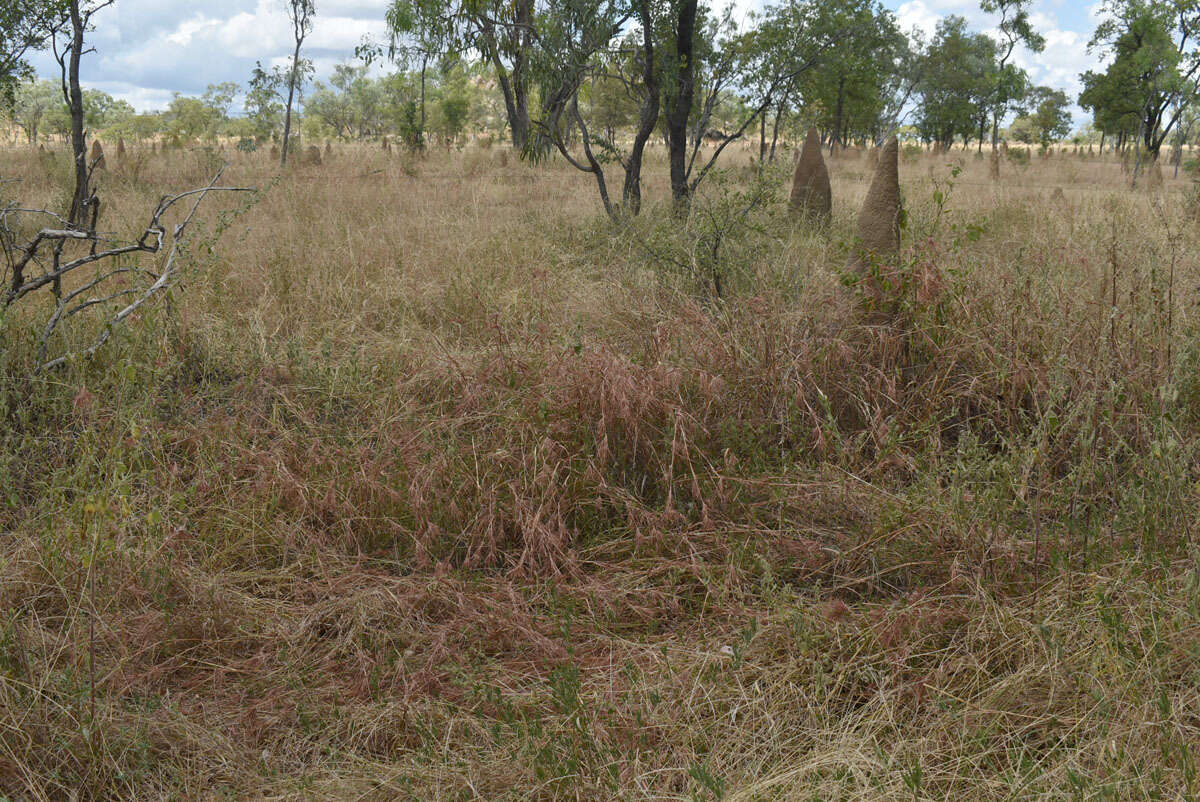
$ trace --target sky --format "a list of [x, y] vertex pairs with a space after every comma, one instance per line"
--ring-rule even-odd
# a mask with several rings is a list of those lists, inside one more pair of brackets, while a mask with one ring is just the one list
[[[97, 15], [91, 41], [97, 51], [85, 57], [82, 67], [84, 84], [128, 101], [140, 111], [161, 110], [175, 94], [200, 95], [209, 84], [230, 81], [245, 84], [257, 59], [268, 65], [282, 65], [289, 59], [293, 44], [284, 0], [120, 0]], [[1079, 75], [1099, 62], [1085, 47], [1096, 25], [1099, 1], [1033, 0], [1033, 24], [1047, 39], [1046, 51], [1038, 55], [1019, 49], [1013, 59], [1029, 72], [1035, 83], [1063, 89], [1074, 99], [1080, 90]], [[368, 37], [380, 42], [385, 35], [384, 12], [391, 0], [318, 0], [313, 30], [304, 47], [304, 54], [315, 62], [318, 80], [327, 77], [336, 63], [354, 60], [354, 49]], [[940, 17], [955, 13], [967, 18], [975, 30], [993, 31], [998, 18], [979, 11], [978, 0], [884, 0], [905, 30], [917, 27], [931, 34]], [[738, 16], [746, 14], [763, 0], [715, 0], [719, 8], [732, 3]], [[33, 59], [38, 72], [45, 77], [57, 75], [57, 66], [47, 54]], [[1076, 126], [1085, 121], [1076, 109]]]

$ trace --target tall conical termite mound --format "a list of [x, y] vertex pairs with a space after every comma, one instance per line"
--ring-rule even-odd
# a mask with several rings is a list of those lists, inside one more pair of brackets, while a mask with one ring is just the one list
[[90, 161], [94, 169], [105, 169], [104, 151], [100, 140], [94, 140], [90, 156]]
[[1162, 170], [1157, 158], [1151, 157], [1148, 162], [1145, 169], [1146, 177], [1146, 188], [1154, 190], [1162, 188], [1164, 180]]
[[898, 141], [893, 135], [880, 150], [873, 179], [858, 217], [856, 242], [847, 267], [861, 279], [867, 301], [877, 311], [883, 300], [884, 287], [882, 283], [896, 268], [900, 250], [900, 226], [902, 211], [898, 171]]
[[831, 188], [828, 170], [822, 155], [819, 135], [815, 127], [809, 129], [804, 145], [795, 170], [790, 198], [792, 207], [796, 215], [822, 225], [826, 224], [831, 216]]

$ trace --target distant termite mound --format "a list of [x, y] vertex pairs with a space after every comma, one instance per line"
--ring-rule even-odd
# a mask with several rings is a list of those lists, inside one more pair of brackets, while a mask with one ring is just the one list
[[94, 140], [91, 150], [90, 160], [94, 169], [105, 169], [104, 151], [100, 140]]
[[815, 127], [809, 129], [794, 175], [790, 199], [792, 208], [797, 216], [821, 225], [827, 224], [831, 216], [831, 188], [828, 170], [822, 155], [819, 135]]
[[1160, 164], [1156, 158], [1151, 158], [1148, 163], [1145, 169], [1146, 175], [1146, 188], [1153, 190], [1162, 189], [1164, 179]]
[[900, 225], [902, 210], [898, 170], [899, 147], [897, 139], [893, 135], [880, 150], [873, 179], [858, 217], [856, 243], [847, 268], [859, 278], [864, 291], [864, 299], [873, 314], [878, 314], [885, 300], [886, 285], [896, 269], [900, 251]]

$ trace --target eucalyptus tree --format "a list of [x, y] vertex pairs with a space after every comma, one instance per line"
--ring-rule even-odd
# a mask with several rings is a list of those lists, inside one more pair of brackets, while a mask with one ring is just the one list
[[273, 71], [264, 69], [261, 62], [257, 62], [251, 73], [247, 88], [245, 107], [247, 115], [253, 124], [256, 138], [261, 141], [274, 136], [278, 128], [280, 116], [284, 110], [280, 95], [281, 77]]
[[[635, 215], [641, 206], [640, 177], [643, 151], [658, 117], [657, 77], [655, 73], [654, 21], [649, 0], [640, 0], [633, 10], [621, 0], [550, 0], [538, 30], [538, 48], [530, 53], [529, 69], [542, 91], [540, 115], [532, 120], [530, 136], [556, 149], [573, 167], [593, 175], [605, 212], [615, 218], [619, 213], [609, 194], [604, 164], [619, 161], [625, 170], [624, 206]], [[623, 153], [614, 139], [596, 135], [579, 106], [579, 93], [585, 82], [595, 78], [622, 81], [632, 98], [640, 93], [644, 103], [652, 103], [649, 128], [644, 133], [641, 124], [629, 154]], [[643, 41], [650, 44], [638, 54], [632, 34], [620, 39], [620, 31], [635, 13]], [[636, 85], [638, 78], [625, 70], [640, 59], [642, 63], [641, 86]], [[581, 155], [571, 153], [571, 132], [578, 129]], [[536, 159], [545, 153], [527, 142], [526, 153]]]
[[892, 62], [884, 73], [884, 81], [881, 92], [884, 103], [877, 119], [873, 137], [876, 145], [881, 145], [898, 130], [901, 124], [913, 110], [912, 99], [919, 94], [919, 88], [924, 78], [927, 63], [928, 43], [921, 28], [914, 28], [906, 34], [902, 33], [893, 56]]
[[328, 86], [320, 82], [316, 83], [313, 90], [306, 103], [305, 116], [318, 118], [334, 132], [338, 138], [354, 134], [359, 117], [352, 98], [348, 90], [351, 83], [357, 78], [358, 68], [348, 64], [339, 64], [334, 67], [334, 74]]
[[830, 6], [838, 13], [828, 22], [853, 29], [856, 33], [829, 50], [819, 64], [802, 75], [798, 82], [799, 93], [807, 107], [817, 111], [816, 123], [827, 132], [830, 144], [845, 145], [855, 135], [874, 134], [887, 103], [886, 90], [891, 76], [907, 42], [897, 25], [894, 15], [876, 0], [844, 0]]
[[[998, 145], [999, 122], [1025, 97], [1028, 87], [1028, 79], [1024, 71], [1009, 63], [1017, 45], [1022, 44], [1032, 52], [1039, 53], [1045, 50], [1045, 37], [1033, 30], [1029, 10], [1032, 0], [980, 0], [980, 7], [984, 12], [1000, 14], [998, 52], [993, 91], [988, 103], [991, 116], [991, 144], [994, 149]], [[979, 136], [981, 148], [983, 138]]]
[[315, 0], [287, 0], [287, 13], [292, 26], [294, 45], [290, 68], [287, 75], [288, 93], [285, 109], [283, 136], [281, 152], [281, 166], [286, 166], [289, 149], [293, 106], [298, 86], [302, 80], [300, 51], [304, 41], [312, 29], [315, 12]]
[[1072, 127], [1072, 117], [1070, 111], [1070, 101], [1065, 92], [1045, 86], [1039, 86], [1031, 89], [1026, 98], [1022, 116], [1017, 121], [1026, 120], [1036, 142], [1043, 147], [1064, 139], [1070, 134]]
[[1182, 116], [1194, 101], [1200, 84], [1200, 0], [1104, 0], [1101, 9], [1104, 15], [1089, 44], [1089, 49], [1111, 59], [1104, 73], [1087, 72], [1082, 76], [1085, 88], [1080, 102], [1094, 109], [1099, 105], [1106, 120], [1137, 120], [1137, 136], [1152, 159], [1157, 159], [1160, 148]]
[[215, 135], [218, 118], [214, 109], [198, 98], [184, 96], [176, 92], [163, 115], [166, 126], [166, 133], [171, 140], [177, 143], [189, 143], [206, 135], [211, 136]]
[[55, 82], [48, 80], [23, 82], [17, 87], [11, 112], [13, 122], [24, 131], [28, 140], [34, 145], [38, 144], [39, 135], [45, 128], [49, 117], [53, 114], [55, 109], [61, 108], [63, 104], [61, 89]]
[[[492, 67], [504, 100], [513, 146], [524, 151], [528, 143], [531, 127], [529, 108], [531, 88], [531, 63], [536, 45], [538, 16], [535, 12], [535, 0], [393, 0], [386, 14], [390, 43], [389, 53], [394, 59], [401, 56], [416, 57], [421, 65], [422, 79], [431, 60], [444, 53], [474, 54]], [[424, 117], [424, 98], [422, 94], [422, 121]]]
[[935, 34], [925, 54], [922, 75], [917, 90], [921, 97], [917, 129], [926, 140], [948, 148], [958, 136], [968, 139], [980, 129], [980, 122], [996, 84], [996, 43], [984, 34], [969, 32], [965, 18], [952, 14], [939, 21]]
[[28, 53], [42, 49], [47, 45], [55, 31], [63, 30], [69, 21], [69, 4], [64, 0], [5, 0], [0, 5], [0, 102], [11, 107], [18, 85], [22, 80], [32, 78], [32, 71], [26, 59]]
[[[687, 138], [673, 135], [675, 129], [685, 133], [687, 115], [692, 112], [699, 55], [706, 52], [695, 44], [685, 53], [676, 44], [675, 53], [664, 71], [664, 105], [667, 121], [672, 193], [677, 207], [686, 207], [688, 200], [713, 169], [728, 144], [744, 136], [753, 124], [760, 121], [782, 98], [797, 92], [805, 76], [836, 56], [838, 49], [852, 48], [859, 37], [869, 39], [879, 20], [869, 9], [882, 13], [881, 7], [856, 0], [786, 0], [779, 5], [766, 7], [763, 13], [753, 18], [754, 29], [739, 35], [723, 35], [707, 49], [708, 59], [730, 72], [722, 81], [724, 86], [737, 89], [745, 109], [726, 136], [722, 137], [711, 155], [700, 159], [700, 141], [693, 141], [689, 154]], [[686, 28], [681, 24], [675, 28], [676, 43]], [[698, 29], [693, 20], [690, 27], [693, 37]]]
[[[387, 57], [401, 69], [416, 68], [419, 76], [417, 98], [405, 100], [398, 108], [403, 138], [413, 150], [424, 146], [427, 117], [426, 99], [430, 67], [446, 56], [457, 54], [460, 49], [487, 57], [482, 50], [473, 49], [473, 39], [457, 21], [454, 10], [445, 4], [426, 0], [393, 0], [385, 15], [388, 32]], [[369, 43], [359, 47], [357, 52], [367, 64], [380, 56], [381, 48]], [[502, 77], [497, 76], [502, 89], [507, 85], [506, 102], [510, 99], [513, 87], [501, 60]]]
[[1106, 140], [1112, 140], [1118, 148], [1137, 137], [1141, 116], [1141, 104], [1135, 94], [1134, 81], [1126, 79], [1124, 75], [1129, 65], [1127, 61], [1122, 64], [1113, 64], [1104, 72], [1087, 71], [1080, 77], [1084, 87], [1078, 99], [1079, 106], [1092, 112], [1094, 125], [1101, 133], [1101, 148]]
[[85, 39], [92, 29], [92, 20], [97, 13], [112, 5], [115, 0], [66, 0], [66, 20], [61, 27], [51, 32], [50, 41], [55, 58], [60, 67], [60, 76], [63, 99], [69, 112], [70, 122], [70, 140], [72, 149], [75, 183], [72, 202], [67, 217], [69, 223], [74, 226], [85, 225], [89, 212], [94, 220], [99, 204], [89, 186], [91, 172], [87, 161], [88, 155], [84, 95], [80, 80], [81, 57], [89, 51], [85, 44]]
[[236, 82], [228, 81], [214, 84], [209, 84], [201, 97], [201, 102], [212, 111], [215, 118], [219, 120], [225, 120], [228, 116], [229, 110], [240, 88]]

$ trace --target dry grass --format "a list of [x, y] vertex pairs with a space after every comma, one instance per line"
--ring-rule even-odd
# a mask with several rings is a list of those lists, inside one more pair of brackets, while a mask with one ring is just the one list
[[[723, 242], [724, 297], [661, 254], [703, 255], [659, 207], [622, 232], [603, 221], [588, 178], [557, 164], [532, 169], [497, 149], [408, 158], [348, 146], [275, 182], [267, 154], [231, 154], [230, 181], [271, 187], [164, 306], [121, 332], [91, 365], [29, 379], [31, 308], [4, 320], [0, 527], [0, 790], [17, 799], [508, 799], [951, 800], [1196, 799], [1200, 696], [1200, 574], [1195, 570], [1200, 393], [1194, 306], [1200, 275], [1190, 182], [1168, 178], [1161, 192], [1129, 191], [1118, 161], [1055, 155], [989, 180], [986, 157], [906, 155], [900, 168], [908, 215], [898, 326], [859, 325], [841, 281], [869, 161], [849, 154], [830, 160], [835, 209], [829, 236], [791, 224], [784, 202], [763, 205]], [[159, 192], [198, 184], [214, 160], [202, 151], [149, 155], [134, 148], [103, 177], [107, 228], [133, 232]], [[0, 152], [0, 174], [17, 177], [27, 202], [62, 202], [67, 174], [64, 158]], [[702, 198], [694, 237], [721, 225], [722, 198]], [[746, 164], [734, 164], [721, 187], [734, 194], [751, 180]], [[665, 196], [662, 154], [656, 152], [649, 197]]]

